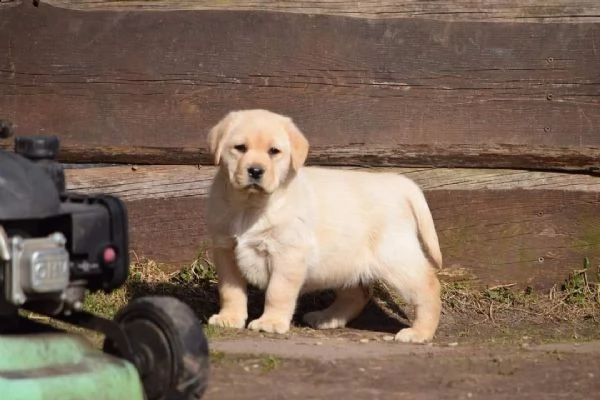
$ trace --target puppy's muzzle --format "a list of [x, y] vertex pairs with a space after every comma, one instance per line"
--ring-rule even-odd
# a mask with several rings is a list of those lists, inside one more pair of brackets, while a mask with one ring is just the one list
[[259, 182], [262, 178], [264, 174], [265, 170], [260, 166], [256, 165], [252, 165], [246, 169], [251, 182]]

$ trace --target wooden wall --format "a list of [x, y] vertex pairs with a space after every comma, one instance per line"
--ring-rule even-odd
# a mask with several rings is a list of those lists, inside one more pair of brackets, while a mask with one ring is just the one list
[[34, 8], [29, 1], [0, 2], [0, 117], [14, 121], [19, 134], [58, 134], [63, 143], [62, 162], [118, 163], [122, 166], [68, 170], [69, 188], [116, 193], [128, 200], [134, 251], [163, 262], [190, 263], [204, 238], [203, 202], [213, 170], [204, 145], [206, 131], [231, 109], [263, 107], [292, 116], [311, 141], [310, 165], [399, 168], [424, 186], [437, 224], [449, 275], [472, 275], [483, 284], [516, 283], [548, 288], [582, 265], [584, 256], [600, 264], [599, 170], [600, 160], [600, 3], [596, 1], [538, 0], [445, 1], [363, 2], [130, 1], [52, 0]]

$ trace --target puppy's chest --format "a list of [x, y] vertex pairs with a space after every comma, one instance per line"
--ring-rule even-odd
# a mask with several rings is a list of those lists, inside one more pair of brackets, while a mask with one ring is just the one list
[[243, 235], [236, 237], [235, 252], [236, 260], [241, 273], [246, 279], [252, 285], [262, 289], [266, 288], [268, 283], [271, 271], [270, 259], [270, 255], [273, 250], [272, 240], [269, 236], [261, 237], [250, 237]]

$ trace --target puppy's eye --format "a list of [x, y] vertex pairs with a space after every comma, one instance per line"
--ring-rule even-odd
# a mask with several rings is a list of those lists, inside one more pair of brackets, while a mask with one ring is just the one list
[[234, 149], [242, 153], [248, 152], [247, 151], [247, 146], [244, 144], [234, 145]]
[[278, 149], [274, 147], [271, 147], [268, 152], [271, 156], [279, 154], [281, 151]]

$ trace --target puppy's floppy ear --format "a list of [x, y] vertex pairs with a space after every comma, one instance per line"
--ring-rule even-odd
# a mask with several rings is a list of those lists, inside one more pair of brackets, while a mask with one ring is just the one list
[[230, 131], [232, 127], [232, 123], [236, 118], [238, 114], [237, 111], [231, 111], [210, 130], [207, 137], [208, 147], [211, 155], [213, 156], [215, 165], [219, 165], [221, 159], [221, 155], [224, 143], [224, 139]]
[[298, 128], [295, 124], [292, 119], [288, 118], [285, 124], [285, 128], [288, 134], [291, 146], [291, 161], [293, 169], [296, 171], [304, 164], [307, 158], [309, 149], [309, 143], [305, 136]]

